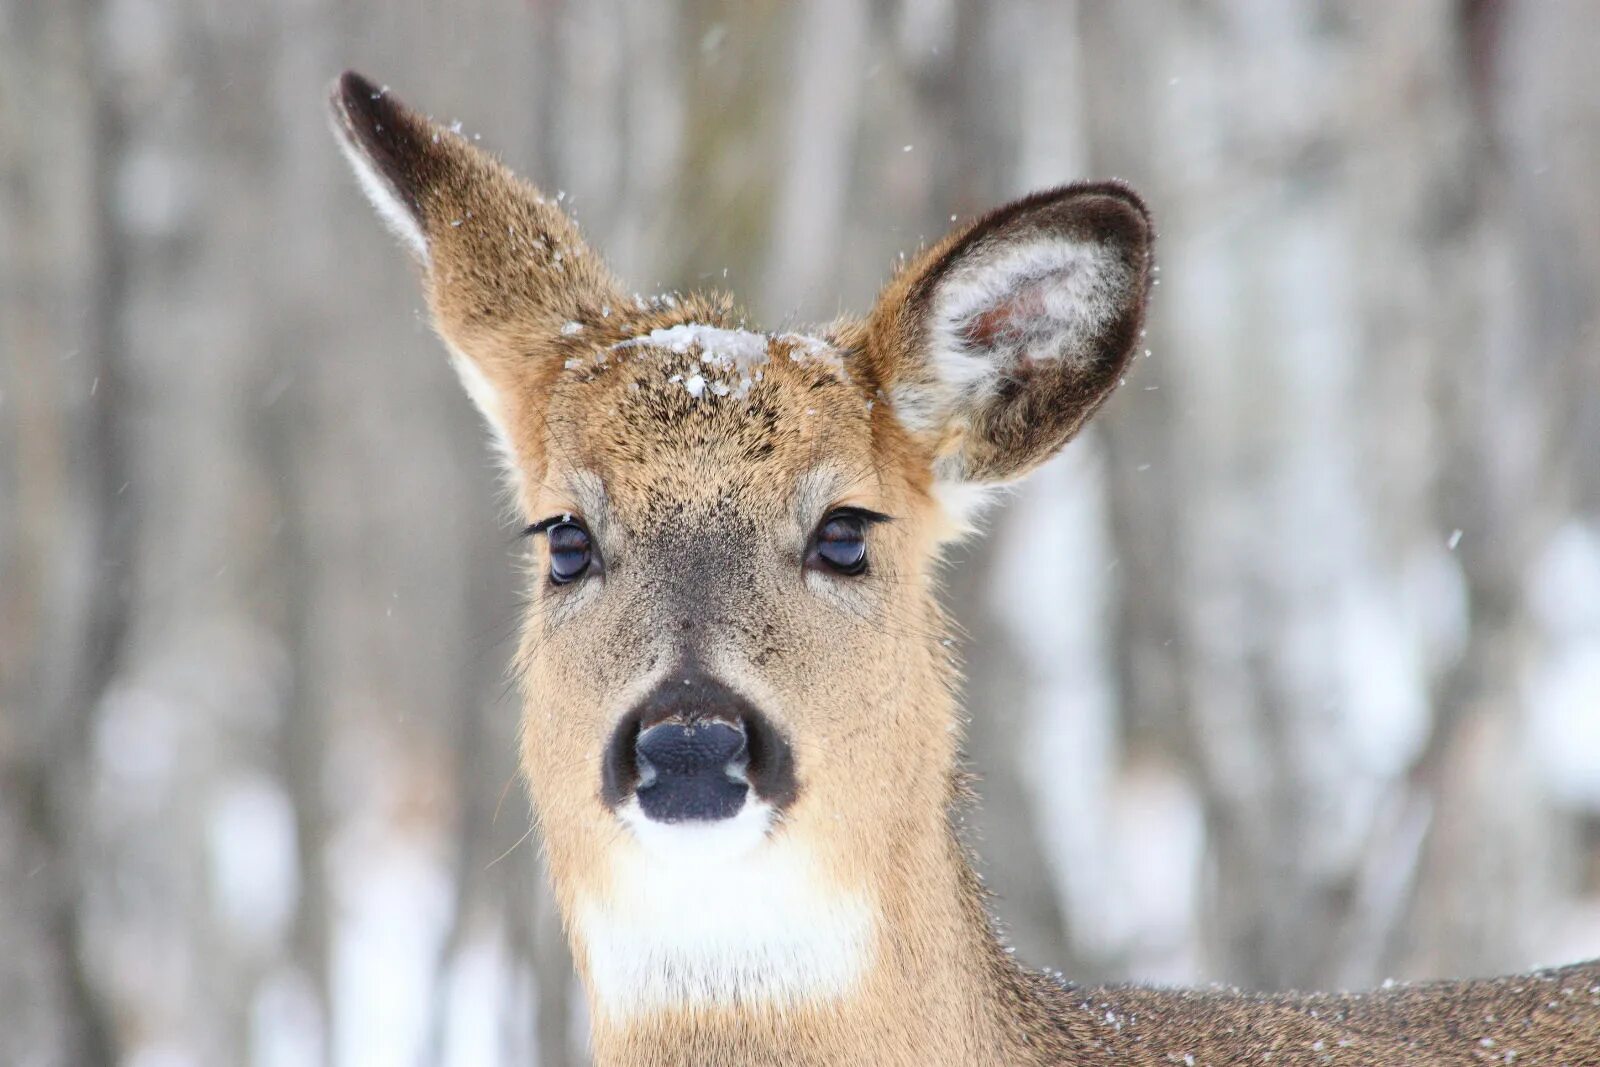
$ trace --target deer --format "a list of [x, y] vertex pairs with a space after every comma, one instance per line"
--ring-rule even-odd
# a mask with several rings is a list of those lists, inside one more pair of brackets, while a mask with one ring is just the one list
[[512, 671], [523, 694], [519, 759], [556, 900], [589, 1008], [592, 1054], [598, 1064], [1309, 1065], [1600, 1065], [1600, 961], [1498, 979], [1440, 981], [1351, 994], [1259, 994], [1221, 988], [1085, 987], [1024, 968], [1003, 945], [957, 820], [969, 797], [949, 623], [937, 599], [940, 551], [968, 531], [986, 498], [1062, 450], [1117, 387], [1139, 342], [1152, 275], [1153, 222], [1140, 196], [1121, 182], [1074, 183], [1033, 194], [966, 222], [904, 262], [867, 313], [808, 332], [758, 333], [725, 294], [637, 297], [624, 290], [558, 203], [474, 144], [350, 71], [331, 88], [332, 130], [363, 191], [418, 266], [433, 324], [504, 465], [511, 507], [527, 532], [526, 614]]

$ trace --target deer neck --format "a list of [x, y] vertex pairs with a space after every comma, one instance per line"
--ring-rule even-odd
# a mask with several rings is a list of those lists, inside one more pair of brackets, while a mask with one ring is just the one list
[[[626, 1065], [653, 1063], [926, 1063], [933, 1048], [940, 1063], [1005, 1063], [1008, 1035], [1019, 1033], [1018, 970], [993, 937], [977, 880], [943, 809], [894, 837], [898, 844], [878, 855], [869, 890], [817, 890], [807, 879], [805, 856], [787, 851], [781, 837], [746, 869], [719, 868], [704, 885], [695, 885], [692, 867], [672, 871], [653, 861], [637, 893], [619, 884], [605, 904], [568, 897], [574, 952], [589, 995], [596, 1063]], [[628, 870], [626, 860], [612, 878], [621, 883], [645, 872]]]

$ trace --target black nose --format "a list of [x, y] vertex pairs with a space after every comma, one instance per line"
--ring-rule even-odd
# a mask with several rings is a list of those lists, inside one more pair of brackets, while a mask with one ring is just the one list
[[645, 814], [656, 821], [719, 820], [736, 814], [744, 802], [749, 787], [744, 776], [749, 760], [744, 727], [717, 721], [688, 724], [665, 722], [641, 731], [634, 746], [638, 780], [634, 791]]
[[660, 822], [711, 821], [733, 817], [751, 794], [782, 810], [796, 798], [797, 786], [791, 747], [769, 719], [740, 694], [692, 665], [673, 672], [619, 722], [606, 751], [602, 766], [601, 798], [614, 810], [635, 798], [646, 817]]

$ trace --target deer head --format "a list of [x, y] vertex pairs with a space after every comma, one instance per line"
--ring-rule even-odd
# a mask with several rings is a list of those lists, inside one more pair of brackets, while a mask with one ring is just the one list
[[[334, 129], [367, 195], [419, 264], [435, 327], [497, 442], [529, 537], [528, 608], [516, 669], [525, 696], [521, 760], [601, 1042], [682, 1013], [842, 1011], [880, 994], [889, 969], [936, 976], [947, 930], [969, 930], [976, 898], [948, 813], [961, 794], [955, 677], [935, 592], [939, 547], [965, 530], [982, 493], [1026, 474], [1067, 443], [1118, 384], [1140, 332], [1150, 269], [1151, 222], [1137, 195], [1117, 183], [1065, 186], [1019, 200], [961, 227], [908, 262], [864, 319], [840, 322], [812, 334], [753, 332], [728, 300], [709, 295], [643, 300], [624, 292], [554, 203], [481, 151], [352, 73], [333, 89]], [[925, 998], [956, 995], [931, 977]]]

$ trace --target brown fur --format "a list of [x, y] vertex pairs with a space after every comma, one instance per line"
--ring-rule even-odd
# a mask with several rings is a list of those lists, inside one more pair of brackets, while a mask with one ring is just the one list
[[[1331, 1064], [1600, 1064], [1600, 964], [1500, 980], [1402, 987], [1356, 996], [1258, 996], [1220, 990], [1080, 989], [1022, 970], [1000, 946], [952, 820], [964, 802], [954, 681], [932, 575], [939, 547], [960, 525], [939, 499], [938, 478], [982, 484], [1020, 475], [1058, 450], [1115, 388], [1138, 337], [1150, 269], [1150, 218], [1134, 193], [1116, 184], [1065, 187], [1012, 204], [952, 234], [891, 281], [868, 319], [835, 324], [820, 355], [804, 340], [777, 338], [748, 393], [692, 396], [682, 382], [700, 369], [699, 354], [638, 344], [651, 330], [688, 322], [732, 329], [742, 320], [723, 297], [637, 302], [623, 293], [556, 207], [464, 140], [438, 128], [353, 74], [334, 88], [336, 130], [377, 172], [425, 233], [425, 286], [441, 337], [490, 387], [478, 400], [506, 438], [519, 507], [529, 521], [569, 512], [585, 518], [604, 566], [586, 581], [556, 588], [543, 579], [544, 548], [531, 553], [530, 606], [517, 667], [525, 696], [522, 757], [559, 900], [593, 1005], [595, 1057], [608, 1064]], [[802, 876], [820, 893], [854, 894], [871, 903], [870, 963], [844, 994], [783, 1001], [743, 989], [729, 999], [613, 1015], [597, 997], [584, 909], [628, 901], [616, 859], [641, 853], [598, 793], [602, 749], [621, 714], [684, 661], [717, 673], [783, 730], [793, 745], [799, 789], [771, 836], [805, 859]], [[1013, 360], [992, 389], [941, 393], [930, 325], [951, 277], [1031, 240], [1082, 242], [1097, 249], [1114, 304], [1073, 350]], [[871, 570], [857, 579], [820, 578], [802, 568], [810, 531], [828, 507], [862, 506], [894, 517], [870, 531]], [[1017, 296], [959, 323], [964, 342], [984, 351], [1044, 305], [1025, 286]], [[927, 409], [909, 422], [892, 398]], [[683, 908], [729, 906], [733, 901], [691, 900]]]

